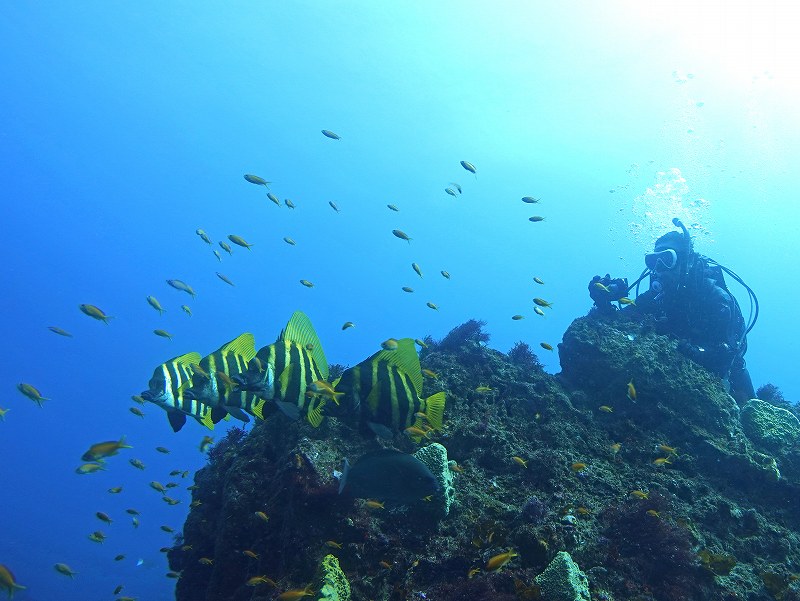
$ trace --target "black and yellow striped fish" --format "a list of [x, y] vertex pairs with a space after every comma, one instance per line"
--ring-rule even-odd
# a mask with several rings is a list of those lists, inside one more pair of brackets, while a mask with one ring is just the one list
[[260, 418], [264, 402], [256, 395], [244, 390], [237, 391], [236, 378], [247, 371], [249, 362], [256, 356], [254, 336], [249, 333], [244, 333], [199, 361], [199, 365], [194, 367], [193, 384], [182, 393], [185, 398], [194, 399], [212, 408], [212, 419], [215, 424], [229, 414], [235, 418], [249, 423], [248, 413]]
[[186, 416], [189, 415], [208, 428], [213, 430], [214, 424], [211, 417], [211, 407], [194, 399], [187, 398], [183, 393], [191, 386], [194, 371], [192, 366], [200, 362], [201, 358], [199, 353], [193, 352], [170, 359], [156, 368], [149, 384], [149, 389], [141, 394], [144, 399], [154, 403], [166, 410], [171, 427], [176, 432], [182, 428], [186, 421]]
[[[445, 392], [439, 392], [425, 399], [421, 398], [423, 378], [414, 340], [409, 338], [399, 339], [396, 350], [382, 350], [359, 364], [345, 371], [335, 385], [336, 392], [344, 392], [343, 409], [352, 413], [358, 413], [361, 424], [380, 436], [391, 437], [393, 433], [414, 427], [420, 430], [426, 428], [441, 429], [445, 402]], [[335, 414], [338, 410], [329, 404], [326, 413]], [[412, 439], [419, 440], [420, 436], [412, 435]]]
[[304, 313], [297, 311], [293, 315], [276, 342], [260, 349], [256, 355], [250, 362], [248, 372], [236, 378], [239, 388], [256, 394], [265, 401], [274, 401], [280, 410], [293, 419], [305, 416], [312, 425], [319, 426], [323, 418], [321, 410], [327, 400], [309, 390], [309, 384], [318, 381], [326, 381], [328, 376], [328, 365], [319, 339], [309, 319]]

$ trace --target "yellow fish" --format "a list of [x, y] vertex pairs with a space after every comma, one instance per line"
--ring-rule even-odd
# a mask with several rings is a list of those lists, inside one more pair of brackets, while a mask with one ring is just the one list
[[406, 286], [407, 287], [402, 287], [403, 292], [412, 293], [414, 292], [414, 289]]
[[339, 135], [329, 130], [324, 129], [320, 131], [323, 135], [331, 139], [336, 140], [340, 140], [341, 138]]
[[484, 393], [491, 392], [493, 389], [487, 386], [478, 386], [475, 390], [475, 392], [482, 393]]
[[95, 319], [103, 322], [108, 325], [110, 319], [114, 318], [105, 314], [102, 310], [95, 306], [90, 304], [82, 304], [78, 307], [83, 313]]
[[12, 572], [4, 565], [0, 563], [0, 590], [5, 590], [11, 599], [16, 591], [25, 589], [27, 587], [18, 584]]
[[519, 555], [513, 549], [509, 549], [509, 551], [491, 557], [487, 562], [485, 569], [488, 571], [494, 571], [499, 569]]
[[288, 244], [292, 245], [292, 246], [296, 245], [296, 243], [292, 238], [288, 237], [284, 237], [283, 240]]
[[548, 343], [544, 342], [541, 342], [540, 345], [541, 347], [545, 349], [545, 350], [552, 351], [554, 350], [553, 346]]
[[122, 449], [129, 449], [133, 447], [125, 443], [125, 438], [124, 436], [118, 441], [109, 441], [92, 444], [87, 451], [83, 454], [82, 459], [86, 461], [100, 462], [105, 458], [115, 455]]
[[221, 248], [230, 255], [232, 255], [232, 248], [227, 243], [223, 241], [219, 241], [218, 243]]
[[315, 594], [310, 585], [303, 589], [292, 589], [284, 592], [278, 595], [277, 600], [280, 601], [297, 601], [297, 600], [307, 596], [311, 596]]
[[181, 309], [189, 316], [190, 316], [191, 318], [192, 314], [191, 308], [186, 305], [181, 305]]
[[78, 467], [75, 472], [82, 475], [87, 474], [94, 473], [100, 470], [105, 470], [104, 466], [100, 464], [96, 463], [87, 463]]
[[219, 272], [215, 272], [218, 278], [220, 279], [231, 286], [235, 286], [235, 285], [228, 277], [223, 274]]
[[303, 279], [301, 279], [300, 282], [302, 285], [308, 288], [313, 288], [314, 286], [315, 285], [311, 282], [307, 280]]
[[444, 271], [446, 270], [441, 270], [440, 272], [442, 276], [449, 280], [451, 277], [449, 273], [450, 272]]
[[394, 338], [390, 338], [381, 343], [381, 347], [386, 350], [397, 350], [399, 342]]
[[41, 407], [43, 407], [42, 402], [50, 399], [43, 397], [37, 389], [33, 386], [29, 384], [25, 383], [20, 383], [17, 387], [20, 392], [24, 395], [36, 403]]
[[227, 237], [230, 241], [239, 246], [249, 249], [253, 245], [249, 243], [241, 237], [237, 235], [232, 234]]
[[284, 200], [284, 202], [288, 208], [294, 209], [297, 206], [288, 198]]
[[476, 174], [476, 167], [471, 163], [467, 161], [460, 161], [461, 166], [468, 171], [474, 174]]
[[68, 337], [72, 337], [74, 336], [70, 333], [56, 326], [49, 326], [48, 329], [52, 332], [61, 336]]
[[539, 315], [544, 317], [545, 315], [544, 311], [539, 307], [537, 306], [538, 307], [534, 307], [534, 312], [538, 314]]
[[423, 275], [420, 267], [417, 263], [412, 263], [412, 268], [422, 279]]
[[404, 232], [400, 230], [394, 229], [396, 230], [392, 230], [393, 235], [397, 237], [410, 243], [411, 238]]
[[632, 401], [636, 401], [637, 397], [637, 392], [632, 380], [627, 384], [627, 394], [628, 398]]
[[512, 316], [512, 320], [520, 320], [524, 319], [524, 316], [519, 314]]
[[267, 195], [268, 199], [269, 199], [279, 207], [281, 206], [281, 202], [280, 201], [275, 195], [270, 192]]
[[544, 285], [544, 281], [538, 277], [534, 277], [533, 279], [535, 283], [542, 285]]
[[431, 302], [427, 302], [426, 305], [427, 306], [432, 309], [438, 311], [439, 309], [437, 305], [435, 303]]
[[212, 242], [206, 233], [203, 229], [198, 228], [195, 233], [205, 242], [211, 246]]
[[0, 421], [5, 421], [5, 417], [6, 413], [11, 409], [6, 409], [0, 408]]
[[552, 303], [538, 297], [533, 299], [533, 302], [537, 305], [541, 307], [553, 308], [552, 307]]
[[269, 184], [273, 182], [267, 181], [259, 176], [250, 174], [245, 174], [244, 179], [250, 183], [257, 185], [261, 185], [267, 187], [269, 190]]
[[161, 329], [157, 329], [153, 330], [154, 335], [172, 340], [172, 335], [166, 331]]
[[611, 413], [613, 412], [613, 408], [609, 406], [605, 405], [602, 405], [598, 408], [600, 412]]
[[512, 459], [514, 462], [520, 465], [524, 468], [528, 468], [527, 464], [529, 460], [525, 460], [520, 457], [516, 456], [513, 456]]

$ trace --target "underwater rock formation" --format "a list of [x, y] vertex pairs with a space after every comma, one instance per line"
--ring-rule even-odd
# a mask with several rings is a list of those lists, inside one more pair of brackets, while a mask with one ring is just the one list
[[[583, 569], [593, 599], [675, 601], [795, 599], [800, 560], [797, 514], [800, 495], [797, 444], [776, 448], [742, 425], [739, 409], [718, 379], [676, 352], [674, 340], [656, 334], [647, 322], [632, 322], [616, 315], [606, 318], [586, 317], [573, 321], [559, 347], [562, 373], [546, 374], [526, 344], [517, 345], [508, 356], [489, 348], [480, 322], [472, 321], [452, 331], [441, 346], [427, 338], [420, 362], [438, 377], [425, 379], [425, 395], [446, 390], [445, 426], [419, 445], [400, 433], [391, 442], [362, 436], [356, 426], [328, 417], [318, 429], [274, 413], [247, 432], [234, 428], [209, 454], [209, 465], [196, 474], [192, 511], [168, 556], [171, 569], [182, 573], [176, 588], [177, 601], [267, 600], [286, 590], [308, 587], [313, 599], [345, 598], [343, 582], [349, 581], [350, 600], [546, 600], [551, 590], [548, 564], [564, 569], [568, 557]], [[416, 454], [451, 492], [440, 501], [426, 498], [412, 504], [377, 504], [339, 494], [335, 470], [381, 446]], [[500, 569], [496, 557], [514, 550]], [[256, 576], [265, 576], [255, 586], [246, 584]], [[202, 557], [214, 559], [211, 565], [197, 561]], [[336, 575], [334, 557], [345, 580]], [[327, 565], [329, 582], [319, 572]]]
[[562, 551], [558, 553], [543, 572], [534, 579], [541, 591], [541, 597], [543, 601], [590, 601], [591, 597], [589, 591], [587, 578], [567, 552]]

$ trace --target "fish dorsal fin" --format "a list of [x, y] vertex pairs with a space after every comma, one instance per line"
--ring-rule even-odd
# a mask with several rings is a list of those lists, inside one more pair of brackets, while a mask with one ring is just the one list
[[323, 380], [327, 380], [329, 373], [328, 364], [320, 341], [313, 327], [309, 318], [302, 312], [296, 311], [290, 319], [287, 325], [281, 333], [279, 340], [293, 342], [305, 348], [311, 345], [311, 354], [318, 369], [323, 377]]
[[222, 353], [232, 353], [243, 357], [246, 363], [248, 363], [255, 357], [256, 353], [254, 336], [250, 333], [244, 333], [222, 346], [219, 350]]
[[200, 362], [201, 358], [200, 354], [196, 352], [191, 352], [183, 355], [178, 356], [168, 361], [168, 363], [173, 363], [190, 366], [198, 364]]
[[393, 365], [410, 377], [418, 397], [422, 395], [423, 377], [421, 371], [421, 367], [414, 340], [410, 338], [405, 338], [398, 340], [398, 348], [394, 350], [384, 350], [377, 353], [373, 356], [372, 360], [385, 361], [391, 365]]

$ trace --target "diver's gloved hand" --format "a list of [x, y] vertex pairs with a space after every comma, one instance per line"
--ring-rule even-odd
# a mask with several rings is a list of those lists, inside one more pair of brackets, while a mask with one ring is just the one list
[[603, 277], [597, 275], [593, 277], [588, 286], [590, 296], [598, 306], [606, 304], [620, 299], [626, 296], [628, 289], [627, 278], [618, 278], [612, 279], [608, 273]]

